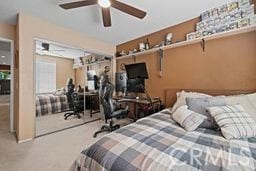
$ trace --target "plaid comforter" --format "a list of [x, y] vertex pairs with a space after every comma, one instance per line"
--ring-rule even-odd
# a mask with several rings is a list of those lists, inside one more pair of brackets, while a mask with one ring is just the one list
[[114, 171], [148, 171], [187, 170], [191, 171], [195, 170], [214, 171], [226, 170], [239, 171], [241, 170], [256, 171], [256, 138], [235, 140], [227, 140], [220, 134], [222, 133], [213, 130], [200, 128], [192, 132], [187, 132], [183, 129], [174, 121], [170, 119], [170, 115], [166, 114], [169, 111], [163, 111], [149, 117], [138, 120], [135, 124], [131, 124], [103, 137], [89, 148], [83, 151], [82, 152], [71, 168], [71, 170], [92, 171], [101, 171], [105, 170]]
[[61, 112], [67, 111], [69, 108], [67, 97], [66, 95], [58, 95], [50, 94], [47, 94], [43, 95], [37, 95], [36, 98], [36, 116], [41, 116], [45, 115], [58, 113]]

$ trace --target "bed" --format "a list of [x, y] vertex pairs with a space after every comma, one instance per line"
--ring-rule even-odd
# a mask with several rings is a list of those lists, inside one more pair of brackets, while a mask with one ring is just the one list
[[248, 138], [228, 140], [223, 137], [220, 131], [210, 129], [200, 128], [191, 132], [187, 132], [170, 117], [170, 109], [166, 109], [160, 112], [139, 120], [137, 122], [124, 127], [103, 137], [89, 148], [82, 151], [80, 155], [73, 164], [70, 170], [79, 171], [98, 171], [103, 170], [120, 171], [127, 170], [125, 171], [143, 170], [147, 171], [178, 170], [209, 170], [213, 171], [226, 170], [241, 170], [256, 171], [256, 137]]
[[36, 95], [36, 115], [37, 117], [47, 115], [63, 112], [64, 112], [70, 109], [69, 108], [67, 97], [66, 95], [63, 95], [47, 94]]

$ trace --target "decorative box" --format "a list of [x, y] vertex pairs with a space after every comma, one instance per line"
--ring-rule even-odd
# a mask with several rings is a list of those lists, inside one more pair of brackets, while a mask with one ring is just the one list
[[240, 0], [239, 3], [239, 7], [250, 6], [251, 2], [252, 4], [251, 0]]
[[233, 2], [232, 2], [228, 4], [228, 11], [231, 12], [234, 10], [238, 9], [239, 5], [239, 2], [237, 1]]
[[248, 18], [243, 18], [245, 19], [241, 19], [238, 23], [238, 28], [246, 27], [250, 25], [250, 19]]
[[250, 20], [250, 25], [256, 25], [256, 15], [255, 15], [251, 17]]
[[225, 14], [228, 12], [228, 5], [226, 4], [224, 5], [222, 5], [219, 9], [219, 11], [220, 15]]
[[241, 14], [242, 18], [249, 17], [253, 16], [254, 14], [254, 4], [250, 6], [249, 6], [246, 8], [241, 8]]
[[215, 9], [210, 10], [210, 16], [213, 17], [218, 16], [219, 15], [219, 11], [218, 10], [220, 9], [217, 8], [213, 8]]
[[228, 28], [229, 30], [233, 30], [238, 28], [238, 22], [234, 22], [230, 24]]
[[201, 19], [202, 21], [206, 20], [210, 18], [210, 14], [209, 11], [207, 11], [201, 14]]
[[186, 37], [187, 40], [191, 40], [196, 38], [196, 36], [195, 32], [194, 32], [187, 34]]

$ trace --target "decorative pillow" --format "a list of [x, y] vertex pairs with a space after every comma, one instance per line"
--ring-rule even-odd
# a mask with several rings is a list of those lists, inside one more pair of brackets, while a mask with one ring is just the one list
[[226, 99], [226, 104], [229, 105], [233, 105], [238, 104], [242, 105], [247, 113], [251, 115], [251, 116], [256, 122], [256, 93], [252, 93], [254, 94], [239, 95], [235, 96], [227, 96]]
[[172, 106], [171, 112], [174, 113], [176, 109], [180, 107], [181, 106], [186, 105], [186, 98], [189, 97], [199, 98], [200, 97], [213, 97], [211, 96], [206, 94], [193, 92], [187, 92], [183, 91], [179, 93], [177, 93], [177, 100], [173, 107]]
[[180, 124], [184, 129], [188, 131], [192, 131], [196, 130], [199, 126], [206, 118], [206, 117], [200, 114], [194, 112], [188, 109], [187, 110], [188, 106], [185, 105], [181, 106], [174, 112], [172, 116], [174, 120]]
[[212, 97], [196, 98], [192, 98], [188, 97], [186, 98], [186, 102], [188, 106], [188, 110], [189, 109], [193, 111], [201, 114], [207, 117], [207, 118], [199, 127], [205, 128], [216, 129], [218, 128], [218, 126], [211, 115], [208, 113], [207, 108], [207, 107], [216, 106], [222, 106], [226, 105], [225, 98], [225, 96], [215, 96], [217, 97]]
[[223, 136], [227, 139], [234, 139], [247, 138], [256, 136], [256, 123], [241, 105], [231, 105], [227, 106], [209, 107], [208, 110], [210, 113], [215, 119], [217, 123], [221, 129]]

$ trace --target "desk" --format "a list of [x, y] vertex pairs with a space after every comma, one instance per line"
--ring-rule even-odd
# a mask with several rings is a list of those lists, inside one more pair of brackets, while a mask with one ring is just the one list
[[143, 108], [143, 106], [152, 107], [153, 109], [154, 114], [156, 111], [156, 104], [157, 106], [158, 111], [160, 111], [161, 105], [161, 101], [158, 97], [158, 99], [152, 99], [152, 102], [148, 101], [150, 100], [144, 99], [135, 99], [120, 97], [114, 97], [112, 98], [118, 101], [116, 102], [122, 102], [133, 103], [134, 105], [134, 120], [135, 120], [139, 119], [138, 112], [138, 107]]
[[82, 93], [78, 93], [78, 95], [83, 97], [84, 99], [84, 110], [88, 109], [86, 107], [86, 97], [89, 97], [90, 113], [90, 117], [92, 117], [92, 115], [101, 112], [98, 110], [99, 111], [95, 111], [93, 112], [92, 106], [93, 102], [92, 104], [93, 100], [93, 98], [94, 98], [99, 96], [98, 92], [86, 92]]
[[92, 106], [93, 102], [92, 104], [93, 98], [98, 97], [99, 100], [99, 93], [97, 92], [84, 92], [85, 100], [85, 110], [86, 108], [86, 97], [89, 97], [90, 109], [90, 117], [92, 117], [92, 115], [101, 112], [98, 110], [93, 112]]

